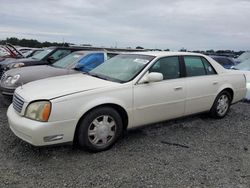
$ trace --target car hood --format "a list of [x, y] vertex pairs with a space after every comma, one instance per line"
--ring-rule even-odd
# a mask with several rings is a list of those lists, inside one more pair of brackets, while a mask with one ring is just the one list
[[9, 76], [14, 76], [18, 74], [21, 76], [16, 84], [20, 85], [21, 84], [25, 84], [32, 81], [48, 78], [50, 77], [63, 75], [77, 73], [77, 71], [70, 69], [68, 69], [58, 68], [46, 65], [42, 65], [38, 66], [31, 66], [18, 68], [12, 69], [4, 73]]
[[27, 102], [44, 99], [51, 99], [60, 97], [76, 93], [81, 92], [97, 89], [112, 86], [119, 85], [119, 83], [104, 80], [80, 73], [79, 74], [67, 75], [63, 76], [53, 77], [36, 81], [26, 84], [17, 88], [15, 92], [20, 96]]
[[40, 60], [29, 58], [23, 58], [19, 59], [10, 58], [6, 59], [0, 63], [1, 65], [5, 65], [6, 66], [13, 63], [24, 63], [33, 62], [37, 62]]
[[3, 65], [7, 65], [11, 62], [14, 62], [18, 59], [12, 58], [5, 58], [4, 60], [3, 58], [3, 62], [2, 60], [0, 64]]

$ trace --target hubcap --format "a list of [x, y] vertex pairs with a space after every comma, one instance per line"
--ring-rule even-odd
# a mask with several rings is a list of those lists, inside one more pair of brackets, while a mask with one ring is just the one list
[[111, 116], [107, 115], [102, 115], [104, 116], [100, 116], [93, 120], [89, 127], [88, 132], [88, 136], [89, 140], [93, 145], [100, 146], [104, 146], [109, 144], [113, 139], [115, 135], [116, 129], [116, 124], [114, 120]]
[[221, 116], [225, 115], [225, 114], [227, 111], [229, 107], [229, 99], [227, 95], [221, 95], [217, 102], [217, 113]]

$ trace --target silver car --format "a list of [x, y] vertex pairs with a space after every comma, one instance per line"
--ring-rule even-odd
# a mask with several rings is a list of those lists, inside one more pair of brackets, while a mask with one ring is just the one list
[[2, 94], [6, 96], [12, 96], [16, 88], [20, 86], [29, 82], [46, 78], [51, 77], [70, 74], [73, 74], [81, 72], [88, 72], [94, 68], [101, 64], [108, 59], [118, 54], [118, 53], [114, 52], [98, 51], [78, 51], [72, 53], [65, 57], [50, 65], [31, 66], [27, 67], [12, 69], [8, 71], [2, 76], [0, 84], [0, 89]]

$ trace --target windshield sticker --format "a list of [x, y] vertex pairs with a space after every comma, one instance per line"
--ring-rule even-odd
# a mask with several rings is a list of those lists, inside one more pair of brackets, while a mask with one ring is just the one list
[[138, 59], [138, 58], [134, 60], [134, 62], [142, 64], [146, 64], [150, 61], [149, 60], [143, 59]]

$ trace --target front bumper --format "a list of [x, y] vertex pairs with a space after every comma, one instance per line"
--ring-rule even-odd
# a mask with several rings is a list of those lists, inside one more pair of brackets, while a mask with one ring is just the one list
[[74, 137], [75, 129], [77, 122], [76, 120], [59, 121], [55, 122], [40, 122], [32, 120], [29, 119], [21, 116], [15, 111], [12, 105], [10, 105], [7, 112], [7, 115], [10, 128], [15, 135], [21, 139], [35, 146], [42, 146], [58, 144], [69, 142], [72, 142]]
[[0, 92], [4, 95], [13, 96], [14, 92], [16, 88], [8, 88], [1, 85], [0, 86]]

